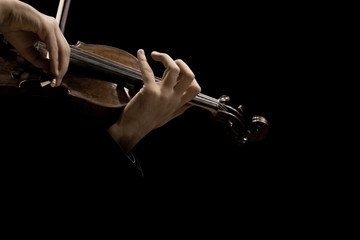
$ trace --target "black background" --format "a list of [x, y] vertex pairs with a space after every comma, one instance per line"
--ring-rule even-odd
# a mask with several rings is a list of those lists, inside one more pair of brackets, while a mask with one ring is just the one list
[[[267, 119], [270, 127], [268, 136], [260, 142], [238, 145], [231, 135], [227, 135], [223, 125], [214, 121], [206, 110], [195, 107], [165, 126], [150, 133], [138, 146], [138, 155], [143, 161], [143, 167], [148, 181], [155, 180], [157, 184], [183, 184], [191, 182], [205, 188], [210, 188], [230, 185], [236, 192], [242, 188], [257, 189], [271, 193], [275, 191], [286, 191], [289, 183], [287, 179], [295, 174], [301, 149], [297, 144], [301, 126], [296, 123], [294, 113], [296, 97], [301, 88], [303, 74], [300, 59], [306, 52], [305, 38], [301, 33], [301, 19], [293, 18], [296, 11], [295, 6], [289, 6], [287, 11], [279, 6], [270, 4], [243, 3], [239, 5], [227, 3], [196, 6], [192, 3], [184, 2], [175, 5], [150, 3], [140, 5], [129, 3], [117, 6], [112, 1], [103, 1], [99, 3], [88, 1], [72, 1], [70, 7], [64, 33], [70, 45], [79, 42], [108, 45], [122, 49], [134, 55], [139, 47], [144, 49], [156, 75], [161, 76], [163, 69], [160, 64], [151, 60], [149, 53], [154, 50], [167, 53], [174, 59], [181, 58], [189, 65], [195, 74], [204, 94], [217, 98], [224, 94], [230, 96], [229, 105], [236, 107], [241, 104], [247, 116], [260, 115]], [[41, 11], [55, 17], [59, 1], [48, 1], [44, 4], [37, 1], [26, 1]]]
[[[146, 136], [136, 148], [138, 157], [142, 160], [145, 177], [146, 187], [160, 189], [164, 193], [172, 193], [185, 202], [198, 207], [202, 213], [208, 214], [204, 203], [210, 203], [217, 206], [216, 211], [222, 213], [239, 210], [235, 214], [245, 214], [249, 221], [257, 221], [257, 216], [267, 220], [278, 214], [283, 218], [306, 209], [309, 195], [303, 195], [316, 166], [310, 161], [309, 146], [305, 139], [313, 134], [303, 125], [312, 115], [308, 99], [310, 94], [303, 91], [309, 83], [310, 69], [314, 67], [317, 55], [307, 59], [314, 32], [303, 25], [310, 13], [299, 11], [302, 6], [267, 3], [229, 2], [198, 4], [191, 2], [181, 2], [158, 4], [152, 1], [144, 4], [107, 1], [75, 1], [71, 2], [65, 30], [65, 35], [70, 45], [80, 41], [87, 43], [110, 45], [124, 50], [134, 55], [139, 48], [143, 48], [156, 75], [161, 76], [163, 67], [150, 59], [150, 52], [154, 50], [167, 53], [174, 59], [181, 58], [189, 65], [195, 74], [204, 94], [217, 98], [224, 94], [230, 96], [230, 105], [236, 107], [241, 104], [248, 116], [261, 115], [267, 119], [270, 127], [268, 136], [263, 141], [241, 145], [235, 142], [231, 135], [227, 135], [224, 126], [214, 121], [206, 110], [194, 107], [184, 114]], [[55, 16], [58, 1], [46, 1], [46, 3], [26, 0], [42, 12]], [[221, 199], [220, 203], [213, 199]]]

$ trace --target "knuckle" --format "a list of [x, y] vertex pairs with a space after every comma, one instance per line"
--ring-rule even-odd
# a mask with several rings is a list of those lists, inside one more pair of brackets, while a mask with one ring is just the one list
[[50, 26], [54, 27], [58, 27], [58, 23], [55, 17], [51, 16], [47, 16], [47, 20], [48, 20]]
[[191, 80], [195, 78], [195, 75], [194, 74], [184, 61], [181, 59], [177, 59], [176, 61], [175, 59], [175, 63], [180, 67], [182, 72], [180, 73], [186, 78], [191, 79]]
[[175, 64], [171, 64], [170, 66], [169, 64], [169, 70], [175, 74], [178, 74], [176, 75], [180, 74], [180, 67], [179, 66]]
[[190, 91], [195, 95], [199, 94], [201, 92], [201, 88], [199, 84], [197, 82], [193, 82], [189, 88]]
[[184, 64], [184, 61], [181, 59], [176, 59], [174, 62], [177, 64]]
[[191, 71], [186, 71], [185, 74], [187, 78], [191, 79], [195, 79], [195, 74]]

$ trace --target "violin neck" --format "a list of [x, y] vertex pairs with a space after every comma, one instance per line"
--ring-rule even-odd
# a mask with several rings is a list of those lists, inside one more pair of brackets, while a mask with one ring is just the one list
[[[91, 76], [97, 76], [101, 79], [112, 82], [132, 90], [139, 90], [143, 85], [142, 75], [140, 71], [121, 64], [116, 62], [109, 61], [103, 58], [88, 53], [83, 51], [76, 48], [72, 48], [71, 53], [69, 69], [70, 72], [73, 71], [85, 72], [87, 74], [91, 74]], [[218, 111], [219, 107], [219, 103], [218, 99], [208, 96], [204, 94], [200, 93], [191, 100], [190, 103], [196, 106], [204, 108], [214, 113]], [[155, 81], [161, 81], [161, 78], [155, 76]]]

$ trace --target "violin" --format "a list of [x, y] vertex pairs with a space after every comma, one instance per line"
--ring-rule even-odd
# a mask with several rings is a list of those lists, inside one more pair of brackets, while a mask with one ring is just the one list
[[[70, 45], [71, 53], [68, 71], [62, 81], [61, 86], [53, 88], [48, 84], [54, 77], [36, 68], [18, 54], [16, 50], [3, 40], [0, 50], [0, 94], [25, 94], [49, 96], [61, 96], [67, 98], [72, 105], [76, 104], [88, 114], [99, 119], [114, 119], [120, 114], [122, 109], [141, 88], [143, 84], [142, 77], [137, 58], [125, 50], [105, 45], [89, 44], [79, 41], [74, 45]], [[200, 93], [188, 103], [209, 111], [213, 119], [224, 124], [226, 128], [230, 128], [236, 140], [241, 143], [260, 141], [267, 136], [269, 126], [267, 121], [264, 117], [257, 115], [248, 118], [241, 107], [235, 108], [227, 104], [230, 99], [226, 94], [217, 98]], [[45, 44], [37, 41], [36, 47], [43, 55], [47, 52]], [[155, 81], [161, 81], [160, 77], [155, 77]]]

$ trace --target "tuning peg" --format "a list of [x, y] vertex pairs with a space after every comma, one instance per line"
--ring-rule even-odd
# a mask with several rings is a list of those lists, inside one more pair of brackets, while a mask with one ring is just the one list
[[219, 99], [220, 104], [221, 103], [224, 103], [230, 101], [230, 97], [226, 95], [221, 95]]

